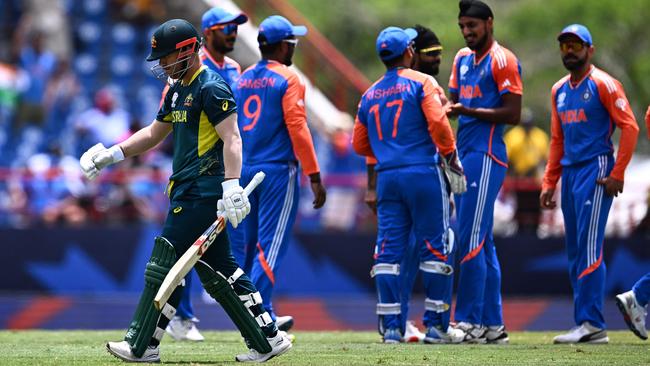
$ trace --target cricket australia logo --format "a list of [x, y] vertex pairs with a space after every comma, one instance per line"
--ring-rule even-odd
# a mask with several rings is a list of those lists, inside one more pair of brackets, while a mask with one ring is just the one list
[[185, 98], [184, 102], [184, 106], [188, 107], [192, 107], [193, 97], [191, 93]]

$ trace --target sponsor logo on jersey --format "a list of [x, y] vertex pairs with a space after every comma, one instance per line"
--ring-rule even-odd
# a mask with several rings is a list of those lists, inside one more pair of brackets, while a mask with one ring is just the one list
[[229, 104], [227, 100], [224, 100], [221, 107], [223, 111], [227, 111], [228, 109]]
[[173, 213], [176, 214], [181, 212], [182, 211], [182, 207], [181, 206], [177, 206], [179, 207], [176, 207], [173, 209]]
[[626, 103], [625, 99], [621, 98], [618, 98], [615, 102], [615, 106], [623, 111], [625, 111]]

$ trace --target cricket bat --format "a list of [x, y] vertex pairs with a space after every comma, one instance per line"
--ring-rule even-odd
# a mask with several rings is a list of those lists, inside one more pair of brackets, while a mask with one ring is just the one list
[[[153, 301], [154, 305], [157, 310], [161, 310], [173, 292], [187, 274], [194, 266], [220, 233], [224, 230], [226, 223], [226, 219], [222, 216], [218, 216], [216, 220], [204, 232], [176, 262], [166, 276]], [[247, 196], [263, 181], [265, 174], [261, 171], [256, 173], [252, 180], [244, 189]]]

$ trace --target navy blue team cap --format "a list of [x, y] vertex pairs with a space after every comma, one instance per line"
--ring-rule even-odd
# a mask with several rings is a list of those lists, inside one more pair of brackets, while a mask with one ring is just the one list
[[417, 32], [415, 29], [411, 28], [402, 29], [398, 27], [391, 26], [381, 31], [378, 36], [376, 42], [376, 50], [379, 56], [382, 60], [387, 61], [398, 57], [402, 55], [417, 36]]
[[232, 23], [237, 24], [242, 24], [248, 22], [248, 17], [243, 13], [233, 14], [223, 9], [216, 7], [214, 7], [204, 13], [202, 17], [202, 30], [205, 30], [211, 28], [216, 25], [228, 24]]
[[564, 28], [557, 38], [559, 42], [563, 36], [568, 35], [574, 35], [581, 39], [585, 43], [591, 46], [592, 44], [592, 37], [588, 29], [584, 25], [578, 24], [573, 24]]
[[307, 34], [307, 28], [301, 25], [295, 26], [284, 17], [278, 15], [274, 15], [263, 20], [259, 26], [259, 36], [263, 36], [263, 42], [258, 36], [258, 40], [262, 44], [274, 44], [293, 36], [303, 36]]

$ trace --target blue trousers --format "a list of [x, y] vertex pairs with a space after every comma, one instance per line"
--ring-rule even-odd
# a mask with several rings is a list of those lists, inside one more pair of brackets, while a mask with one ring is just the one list
[[611, 155], [603, 155], [589, 161], [574, 165], [563, 167], [561, 194], [561, 206], [563, 214], [565, 227], [565, 241], [569, 264], [569, 274], [573, 291], [575, 324], [579, 325], [586, 321], [596, 327], [605, 329], [605, 322], [602, 312], [605, 290], [606, 267], [603, 258], [603, 246], [605, 229], [609, 212], [613, 199], [604, 192], [604, 187], [596, 184], [596, 180], [608, 176], [613, 166], [614, 160]]
[[458, 211], [458, 242], [460, 259], [460, 271], [455, 312], [455, 319], [459, 321], [488, 326], [503, 325], [502, 302], [500, 289], [501, 281], [501, 273], [492, 232], [494, 204], [506, 174], [506, 167], [497, 163], [487, 154], [480, 152], [470, 152], [460, 157], [467, 179], [467, 192], [456, 196]]
[[193, 272], [191, 271], [185, 276], [185, 285], [182, 290], [181, 299], [175, 315], [183, 319], [193, 319], [194, 317], [193, 308], [191, 298], [191, 287]]
[[[377, 179], [377, 195], [378, 233], [375, 250], [373, 272], [378, 294], [377, 312], [380, 319], [380, 330], [402, 328], [405, 320], [401, 313], [403, 283], [399, 276], [402, 270], [400, 263], [404, 263], [413, 274], [413, 268], [422, 269], [423, 279], [426, 293], [424, 323], [427, 327], [435, 325], [448, 326], [448, 324], [436, 324], [440, 313], [449, 312], [449, 304], [443, 301], [449, 278], [449, 273], [442, 273], [440, 269], [448, 267], [449, 257], [445, 243], [449, 224], [449, 205], [446, 185], [438, 167], [422, 165], [391, 169], [378, 172]], [[403, 262], [409, 243], [410, 234], [413, 233], [415, 246], [419, 252], [419, 265], [413, 261]], [[407, 272], [406, 278], [415, 276]]]
[[645, 275], [634, 284], [633, 290], [638, 303], [642, 306], [646, 306], [650, 298], [650, 273], [648, 273]]
[[251, 279], [262, 296], [264, 308], [275, 321], [275, 314], [273, 310], [272, 297], [276, 274], [287, 251], [291, 232], [296, 216], [299, 199], [298, 170], [296, 163], [267, 163], [254, 165], [243, 165], [242, 170], [241, 185], [246, 186], [257, 172], [262, 171], [266, 174], [264, 181], [255, 189], [249, 198], [252, 210], [236, 230], [228, 224], [228, 231], [233, 255], [245, 272], [250, 274]]

